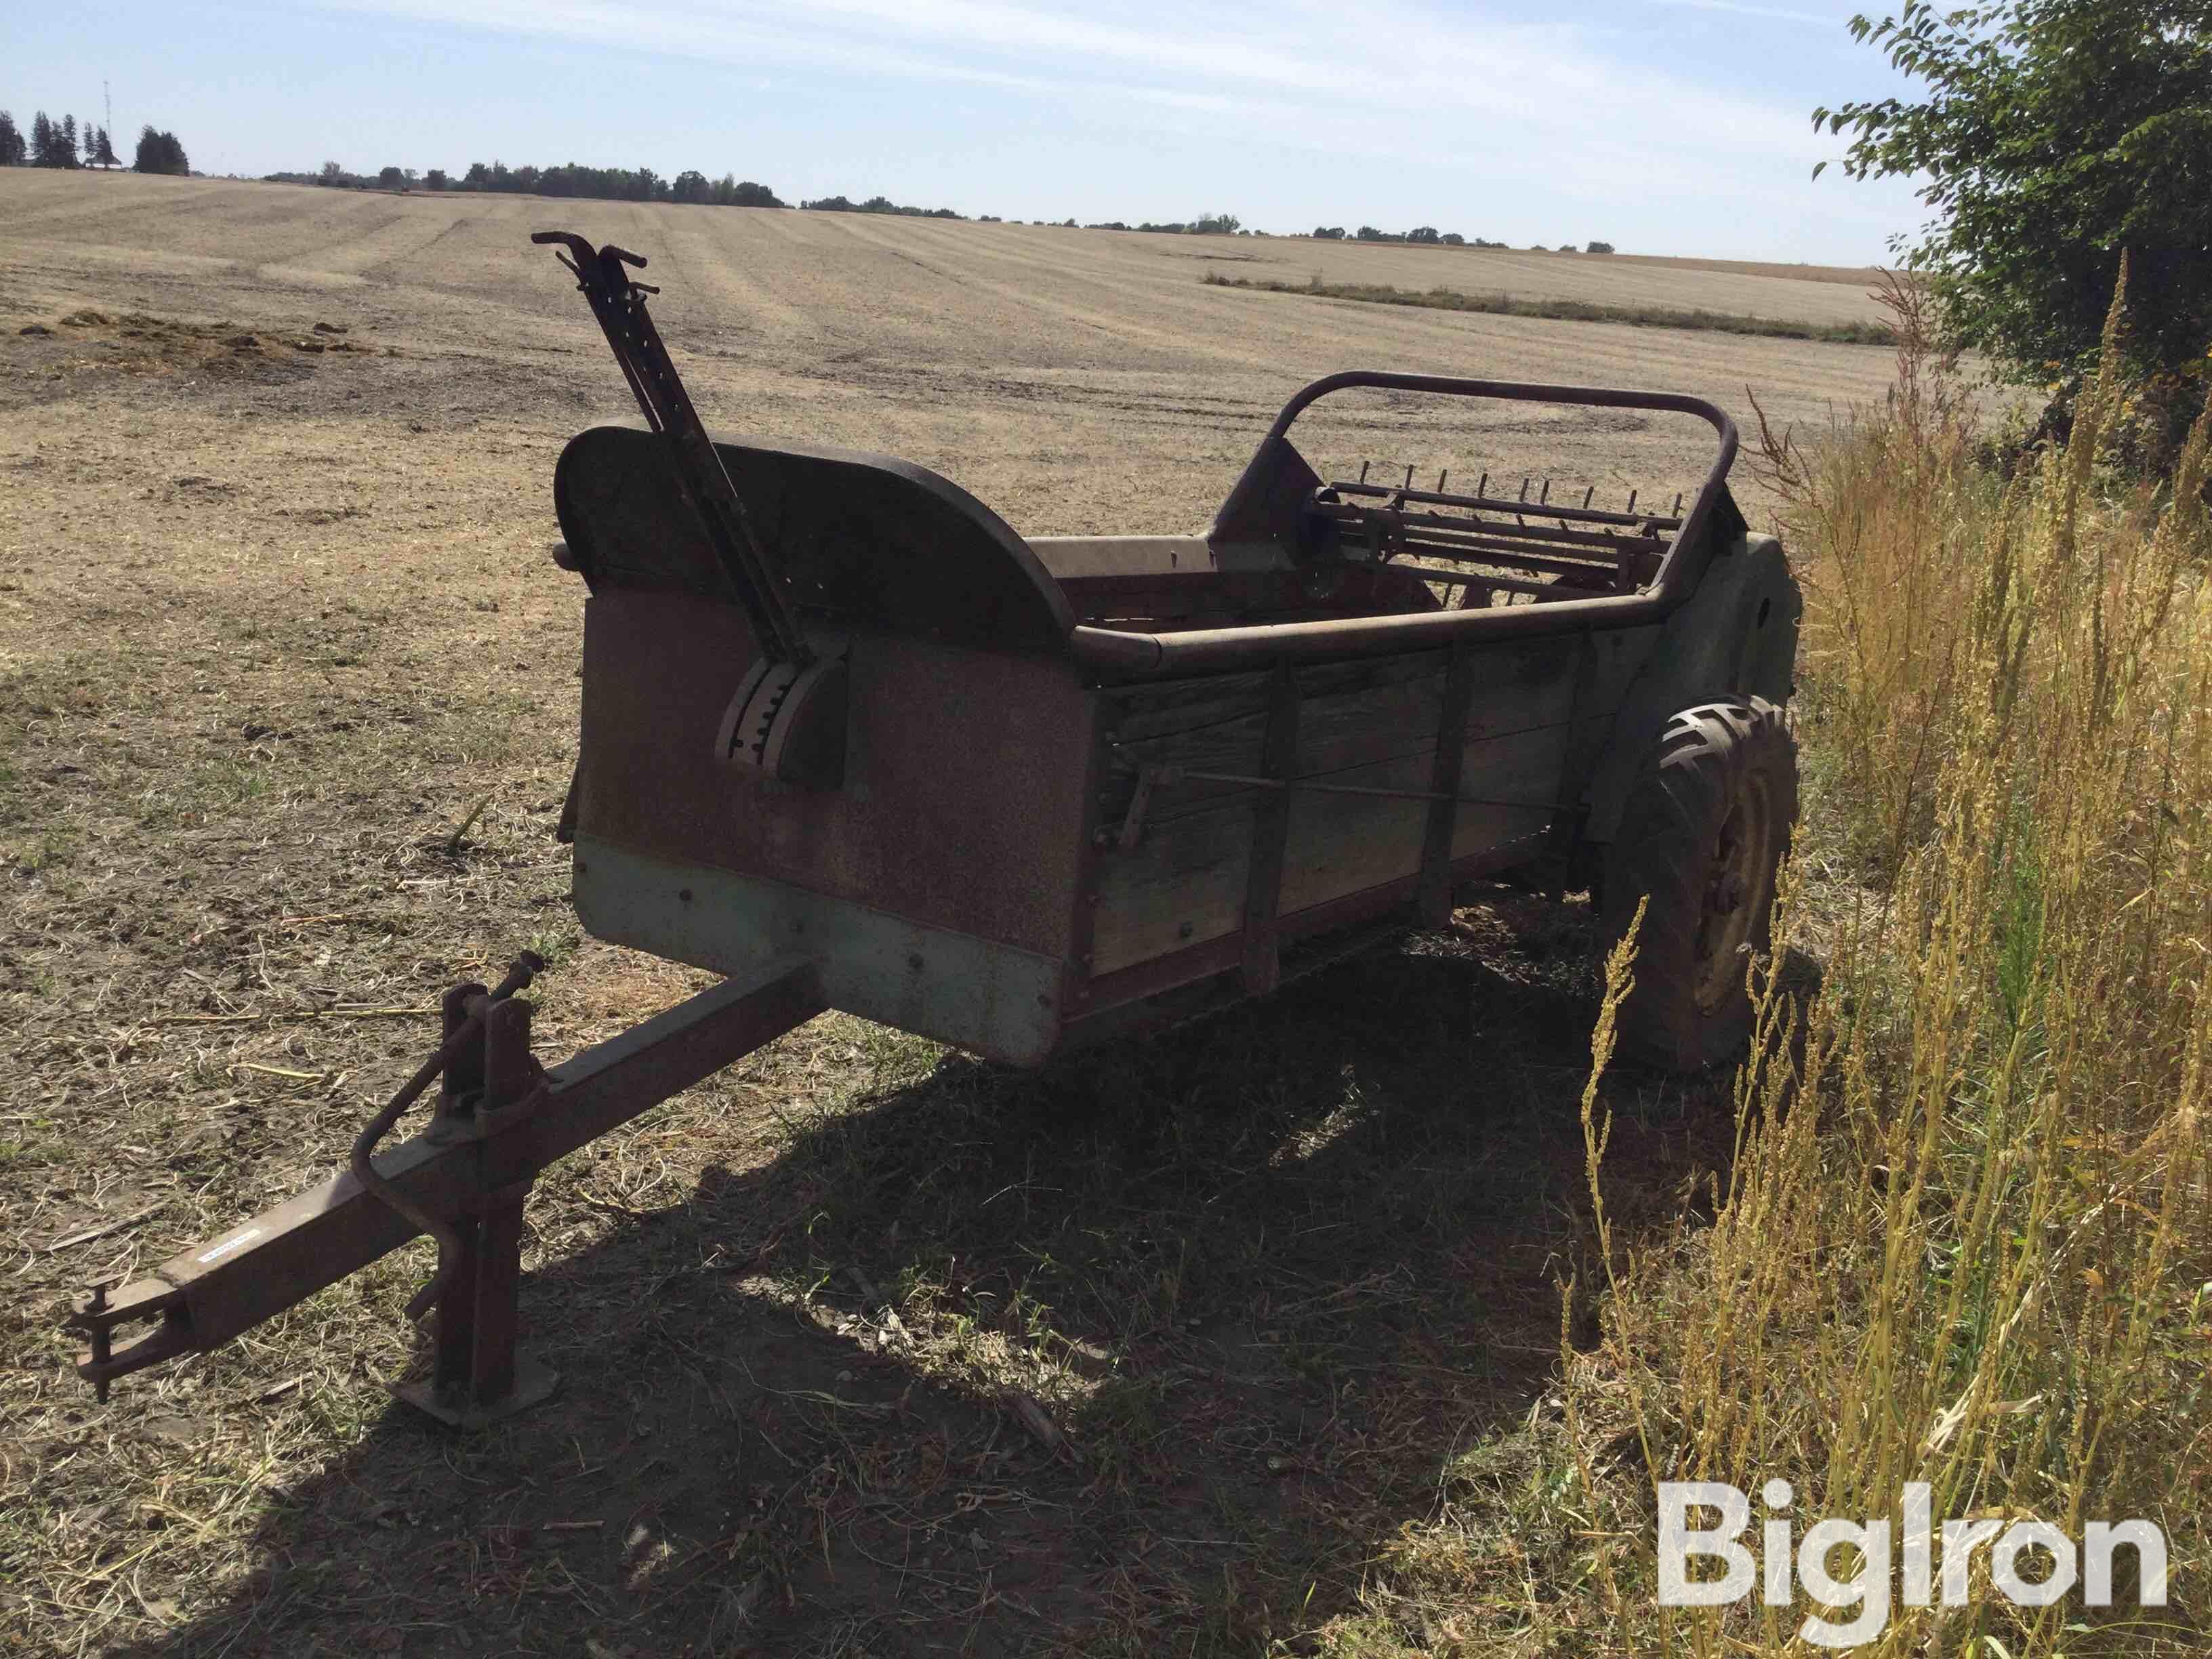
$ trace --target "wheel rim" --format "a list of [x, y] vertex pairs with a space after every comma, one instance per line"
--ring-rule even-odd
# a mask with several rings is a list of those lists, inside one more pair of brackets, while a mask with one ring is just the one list
[[1711, 1015], [1741, 992], [1745, 982], [1745, 949], [1752, 941], [1765, 896], [1766, 853], [1771, 839], [1771, 802], [1765, 779], [1753, 775], [1735, 794], [1717, 836], [1708, 866], [1696, 939], [1695, 997], [1701, 1012]]

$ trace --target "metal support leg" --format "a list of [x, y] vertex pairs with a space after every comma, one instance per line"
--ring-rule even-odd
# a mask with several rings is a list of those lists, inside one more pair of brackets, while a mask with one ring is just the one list
[[[69, 1320], [89, 1340], [78, 1370], [103, 1390], [114, 1379], [187, 1353], [209, 1352], [426, 1232], [453, 1240], [446, 1256], [471, 1294], [448, 1297], [447, 1279], [436, 1280], [442, 1363], [429, 1381], [402, 1395], [450, 1422], [480, 1423], [544, 1397], [553, 1379], [512, 1346], [522, 1203], [532, 1179], [551, 1164], [816, 1016], [827, 1006], [813, 963], [797, 955], [765, 963], [544, 1072], [514, 1060], [527, 1054], [526, 1029], [500, 1038], [498, 1076], [483, 1079], [473, 1103], [461, 1089], [422, 1134], [376, 1153], [374, 1145], [450, 1060], [444, 1048], [368, 1127], [360, 1161], [374, 1160], [372, 1182], [350, 1170], [173, 1256], [130, 1284], [96, 1291]], [[469, 1064], [489, 1058], [480, 1041], [464, 1042]], [[506, 1106], [483, 1110], [485, 1085]], [[454, 1387], [451, 1407], [440, 1403], [440, 1379]], [[510, 993], [526, 981], [511, 974]]]
[[[500, 1189], [479, 1192], [459, 1229], [461, 1246], [437, 1305], [433, 1374], [428, 1382], [404, 1384], [394, 1390], [398, 1397], [455, 1427], [474, 1428], [537, 1404], [550, 1395], [558, 1379], [553, 1371], [518, 1352], [520, 1248], [524, 1208], [531, 1182], [528, 1178]], [[530, 1050], [529, 1025], [533, 1005], [514, 998], [484, 1009], [479, 1095], [472, 1106], [465, 1097], [447, 1097], [448, 1119], [471, 1114], [479, 1127], [531, 1093], [541, 1075]]]

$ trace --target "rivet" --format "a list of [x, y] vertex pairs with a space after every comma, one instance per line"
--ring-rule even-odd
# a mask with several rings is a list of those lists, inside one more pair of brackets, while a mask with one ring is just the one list
[[691, 889], [680, 889], [678, 896], [680, 901], [687, 903], [692, 902], [693, 895]]

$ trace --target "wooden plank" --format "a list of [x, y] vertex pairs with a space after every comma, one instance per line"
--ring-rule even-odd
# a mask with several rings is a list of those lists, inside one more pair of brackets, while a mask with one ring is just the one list
[[[1303, 704], [1294, 776], [1310, 777], [1384, 760], [1434, 754], [1449, 653], [1425, 653], [1370, 665], [1320, 665], [1298, 672]], [[1180, 683], [1185, 687], [1218, 685], [1218, 701], [1204, 702], [1188, 695], [1121, 714], [1106, 809], [1109, 822], [1119, 823], [1133, 795], [1138, 769], [1166, 766], [1249, 776], [1260, 775], [1266, 723], [1265, 676], [1235, 676], [1233, 686], [1217, 682]], [[1468, 736], [1498, 735], [1566, 720], [1571, 658], [1553, 641], [1533, 641], [1470, 652]], [[1205, 779], [1186, 779], [1172, 784], [1156, 783], [1146, 802], [1146, 823], [1161, 823], [1249, 792], [1249, 786]]]
[[[1112, 854], [1101, 862], [1099, 915], [1093, 943], [1094, 972], [1102, 975], [1237, 930], [1243, 926], [1251, 866], [1249, 793], [1159, 825], [1133, 854]], [[1417, 797], [1396, 799], [1290, 791], [1279, 914], [1300, 910], [1417, 872], [1425, 836], [1428, 802]], [[1534, 803], [1550, 803], [1559, 787], [1568, 729], [1560, 724], [1471, 739], [1463, 750], [1462, 775], [1468, 792]], [[1464, 805], [1454, 809], [1452, 857], [1462, 858], [1542, 828], [1552, 816], [1548, 805], [1515, 808]], [[1392, 757], [1327, 774], [1320, 781], [1425, 793], [1435, 769], [1433, 752]]]

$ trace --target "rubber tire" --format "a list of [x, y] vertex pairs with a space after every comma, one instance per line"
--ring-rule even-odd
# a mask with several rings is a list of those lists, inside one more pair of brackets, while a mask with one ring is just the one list
[[1711, 702], [1684, 710], [1668, 720], [1631, 788], [1614, 839], [1606, 851], [1600, 886], [1601, 935], [1608, 952], [1629, 928], [1640, 898], [1650, 898], [1636, 952], [1633, 986], [1616, 1019], [1620, 1053], [1670, 1071], [1695, 1072], [1737, 1057], [1747, 1044], [1753, 1017], [1746, 977], [1748, 955], [1769, 949], [1776, 872], [1788, 848], [1798, 808], [1797, 746], [1781, 708], [1754, 696]]

